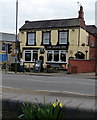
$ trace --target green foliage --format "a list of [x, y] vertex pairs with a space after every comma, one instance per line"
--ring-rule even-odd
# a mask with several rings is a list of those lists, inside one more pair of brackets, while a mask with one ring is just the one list
[[[62, 112], [63, 114], [62, 106], [62, 102], [61, 104], [59, 100], [57, 100], [53, 103], [50, 103], [46, 104], [46, 101], [44, 97], [43, 103], [37, 104], [32, 104], [32, 105], [28, 103], [28, 101], [26, 101], [26, 103], [23, 104], [23, 114], [19, 116], [20, 120], [22, 118], [26, 120], [29, 120], [29, 118], [35, 120], [51, 120], [49, 119], [54, 120], [61, 120], [62, 118]], [[36, 101], [38, 101], [37, 98]]]

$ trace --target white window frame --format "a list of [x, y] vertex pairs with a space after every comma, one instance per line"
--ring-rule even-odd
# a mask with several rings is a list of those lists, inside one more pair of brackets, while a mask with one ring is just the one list
[[[66, 54], [66, 50], [47, 50], [46, 57], [46, 62], [51, 63], [67, 63], [63, 61], [62, 62], [60, 57], [61, 53], [62, 53]], [[59, 61], [54, 61], [54, 51], [59, 51]], [[47, 61], [47, 55], [48, 51], [50, 54], [51, 52], [53, 56], [52, 57], [52, 61]]]
[[43, 32], [43, 45], [49, 45], [50, 41], [50, 32]]
[[[61, 45], [67, 44], [68, 40], [68, 31], [59, 31], [59, 44], [63, 44]], [[61, 41], [64, 40], [64, 42]], [[63, 36], [62, 37], [62, 35], [63, 35]], [[64, 35], [65, 35], [65, 36], [64, 37]]]
[[[33, 52], [35, 51], [36, 52], [37, 51], [37, 55], [38, 54], [38, 50], [30, 50], [24, 50], [24, 62], [35, 62], [35, 60], [33, 60]], [[32, 53], [31, 54], [31, 61], [25, 61], [25, 53]], [[31, 52], [29, 52], [29, 51], [30, 51]]]
[[[31, 33], [28, 33], [28, 39], [27, 37], [28, 41], [28, 45], [34, 45], [35, 43], [35, 34], [37, 33], [33, 32], [29, 32]], [[32, 41], [32, 42], [31, 43], [31, 41]]]

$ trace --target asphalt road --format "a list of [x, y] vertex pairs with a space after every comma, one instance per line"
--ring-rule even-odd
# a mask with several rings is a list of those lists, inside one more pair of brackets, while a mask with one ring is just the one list
[[62, 92], [66, 92], [78, 94], [91, 95], [95, 95], [95, 89], [96, 91], [95, 85], [96, 87], [95, 83], [95, 79], [80, 78], [80, 77], [75, 78], [75, 77], [73, 78], [69, 77], [47, 76], [41, 76], [27, 75], [11, 74], [2, 74], [2, 86], [8, 88], [18, 88], [31, 90], [46, 91]]

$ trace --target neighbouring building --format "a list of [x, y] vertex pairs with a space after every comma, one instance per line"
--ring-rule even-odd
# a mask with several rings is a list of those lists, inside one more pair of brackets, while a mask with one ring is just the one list
[[[48, 64], [59, 65], [60, 67], [67, 68], [68, 60], [69, 58], [78, 59], [95, 59], [95, 51], [97, 47], [97, 28], [94, 26], [88, 26], [85, 24], [84, 17], [83, 7], [81, 5], [78, 14], [78, 18], [64, 19], [47, 20], [37, 21], [25, 21], [25, 23], [19, 30], [19, 34], [20, 48], [25, 65], [29, 67], [33, 67], [35, 61], [38, 60], [42, 60], [44, 67]], [[92, 51], [94, 52], [92, 56]]]
[[[5, 63], [6, 63], [6, 60], [9, 64], [14, 62], [15, 58], [15, 47], [16, 39], [16, 35], [15, 34], [7, 33], [0, 32], [0, 64]], [[6, 53], [6, 44], [12, 44], [12, 52], [10, 53]]]
[[96, 61], [96, 65], [97, 63], [97, 27], [94, 25], [88, 25], [87, 24], [86, 29], [89, 33], [89, 50], [90, 48], [89, 53], [89, 59], [95, 59]]

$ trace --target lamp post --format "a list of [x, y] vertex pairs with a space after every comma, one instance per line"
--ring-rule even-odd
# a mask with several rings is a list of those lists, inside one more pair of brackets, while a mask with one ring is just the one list
[[17, 73], [17, 45], [18, 41], [17, 36], [17, 32], [18, 20], [18, 0], [16, 0], [16, 38], [15, 51], [15, 73]]

